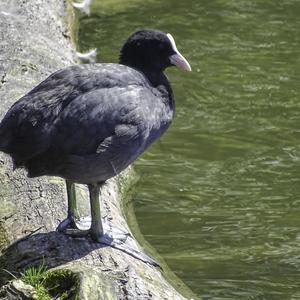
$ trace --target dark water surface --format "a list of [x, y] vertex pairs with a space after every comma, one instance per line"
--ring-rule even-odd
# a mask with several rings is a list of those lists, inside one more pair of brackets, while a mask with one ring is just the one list
[[131, 32], [144, 27], [156, 28], [172, 33], [179, 48], [191, 64], [194, 72], [188, 73], [173, 69], [167, 72], [176, 96], [177, 112], [173, 125], [159, 143], [155, 144], [134, 166], [141, 177], [134, 194], [134, 204], [140, 228], [145, 237], [166, 261], [173, 271], [198, 295], [205, 299], [300, 299], [300, 0], [294, 0], [209, 0], [119, 1], [115, 0], [102, 1], [95, 1], [92, 17], [81, 19], [79, 40], [81, 51], [96, 46], [99, 50], [99, 61], [117, 61], [118, 51], [123, 41]]

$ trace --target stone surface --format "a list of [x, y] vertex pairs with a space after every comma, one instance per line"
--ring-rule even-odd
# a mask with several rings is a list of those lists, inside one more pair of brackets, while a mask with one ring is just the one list
[[34, 288], [30, 285], [26, 284], [21, 280], [15, 280], [11, 282], [0, 288], [0, 299], [17, 300], [29, 300], [38, 299], [37, 293], [36, 292]]
[[[22, 271], [30, 266], [44, 264], [51, 268], [69, 269], [80, 278], [79, 299], [184, 299], [164, 278], [159, 270], [119, 250], [93, 242], [88, 238], [71, 238], [55, 231], [56, 226], [66, 216], [66, 194], [63, 179], [46, 177], [29, 180], [23, 170], [12, 171], [12, 167], [9, 157], [0, 153], [0, 246], [2, 250], [0, 258], [0, 281], [3, 285], [7, 279], [12, 279], [3, 268], [17, 276]], [[74, 63], [74, 50], [71, 42], [67, 19], [67, 3], [61, 1], [37, 0], [33, 1], [15, 0], [0, 0], [0, 120], [4, 115], [5, 111], [18, 99], [54, 71]], [[130, 231], [123, 216], [121, 195], [131, 180], [130, 172], [126, 171], [123, 175], [108, 182], [102, 192], [104, 203], [102, 212], [111, 223], [125, 231]], [[81, 199], [88, 203], [85, 189], [80, 188]]]

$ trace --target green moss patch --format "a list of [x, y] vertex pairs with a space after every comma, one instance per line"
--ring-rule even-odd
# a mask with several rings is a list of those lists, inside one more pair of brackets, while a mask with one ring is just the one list
[[51, 271], [47, 271], [47, 268], [43, 265], [37, 267], [31, 267], [25, 270], [22, 274], [22, 279], [24, 282], [33, 286], [37, 292], [38, 300], [45, 300], [58, 299], [63, 300], [72, 299], [78, 299], [77, 295], [79, 286], [79, 279], [72, 271], [63, 269]]
[[77, 293], [79, 288], [79, 280], [77, 275], [72, 272], [73, 271], [68, 270], [60, 269], [62, 270], [57, 270], [49, 272], [48, 272], [45, 280], [44, 285], [47, 289], [49, 293], [53, 298], [58, 299], [58, 298], [62, 300], [67, 299], [78, 299]]

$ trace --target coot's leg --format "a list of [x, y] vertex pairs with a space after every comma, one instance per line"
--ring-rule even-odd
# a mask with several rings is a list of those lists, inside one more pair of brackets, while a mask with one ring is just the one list
[[100, 208], [100, 200], [99, 198], [101, 185], [104, 183], [99, 183], [97, 184], [92, 184], [88, 185], [90, 195], [90, 199], [91, 213], [92, 221], [90, 231], [91, 236], [94, 241], [99, 242], [120, 250], [136, 258], [154, 266], [159, 266], [159, 264], [146, 254], [141, 251], [135, 241], [129, 233], [125, 233], [121, 230], [113, 227], [109, 224], [105, 223], [102, 223]]
[[90, 233], [94, 241], [99, 242], [110, 245], [114, 242], [123, 243], [127, 238], [130, 234], [123, 231], [117, 228], [112, 227], [110, 222], [102, 220], [101, 215], [100, 205], [101, 199], [100, 190], [101, 192], [101, 187], [105, 182], [100, 182], [102, 183], [90, 184], [88, 185], [90, 196], [91, 217], [92, 219], [91, 224]]
[[77, 207], [77, 201], [76, 196], [75, 185], [73, 182], [66, 180], [66, 184], [68, 203], [68, 218], [72, 219], [77, 218], [79, 218], [79, 215]]
[[91, 215], [92, 219], [90, 231], [92, 238], [96, 241], [101, 241], [101, 237], [104, 235], [101, 216], [100, 205], [100, 198], [99, 200], [100, 192], [100, 188], [101, 184], [89, 184], [88, 187], [89, 188], [90, 200]]
[[57, 231], [66, 233], [70, 235], [78, 236], [86, 235], [88, 234], [88, 230], [90, 227], [90, 219], [88, 218], [79, 218], [79, 214], [77, 206], [77, 201], [76, 196], [75, 185], [72, 181], [66, 180], [66, 186], [68, 202], [68, 207], [67, 218], [61, 222], [57, 228]]
[[68, 200], [68, 215], [66, 219], [60, 223], [57, 229], [59, 231], [74, 237], [81, 237], [90, 234], [93, 240], [120, 250], [147, 263], [155, 266], [159, 266], [153, 259], [140, 250], [134, 239], [131, 238], [130, 234], [112, 226], [109, 222], [103, 222], [101, 217], [100, 204], [100, 188], [103, 183], [91, 184], [88, 185], [90, 197], [91, 218], [79, 218], [79, 214], [77, 208], [76, 195], [74, 182], [66, 181]]

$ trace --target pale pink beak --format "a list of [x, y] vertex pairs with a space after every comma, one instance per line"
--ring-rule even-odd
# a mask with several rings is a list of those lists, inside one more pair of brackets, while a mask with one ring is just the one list
[[169, 57], [171, 64], [172, 64], [183, 70], [190, 71], [192, 70], [190, 65], [186, 59], [181, 55], [176, 46], [175, 41], [171, 34], [168, 33], [167, 36], [169, 39], [171, 43], [173, 49], [175, 53]]

